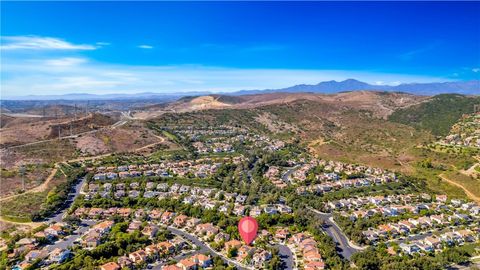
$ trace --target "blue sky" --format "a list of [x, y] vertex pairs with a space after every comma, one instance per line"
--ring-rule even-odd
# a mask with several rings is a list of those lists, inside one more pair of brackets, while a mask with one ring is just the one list
[[447, 2], [205, 2], [3, 2], [1, 11], [2, 97], [35, 94], [92, 93], [176, 92], [202, 90], [225, 91], [287, 87], [296, 84], [353, 78], [376, 84], [396, 84], [400, 83], [480, 79], [480, 2], [453, 3]]

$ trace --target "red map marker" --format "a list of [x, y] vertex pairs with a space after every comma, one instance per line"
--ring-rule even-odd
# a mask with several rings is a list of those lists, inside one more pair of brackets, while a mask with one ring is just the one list
[[257, 235], [258, 225], [257, 221], [254, 218], [250, 217], [243, 217], [239, 222], [238, 226], [239, 232], [244, 242], [248, 245], [255, 239]]

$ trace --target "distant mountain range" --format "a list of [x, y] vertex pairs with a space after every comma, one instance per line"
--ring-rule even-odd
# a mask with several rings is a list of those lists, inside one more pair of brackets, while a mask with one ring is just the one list
[[233, 94], [246, 94], [270, 92], [290, 92], [294, 93], [299, 92], [327, 93], [326, 94], [348, 91], [367, 90], [403, 92], [421, 95], [432, 95], [448, 93], [467, 94], [465, 95], [476, 94], [476, 95], [480, 94], [480, 80], [434, 83], [417, 83], [401, 84], [396, 86], [386, 85], [373, 85], [353, 79], [349, 79], [342, 81], [329, 81], [321, 82], [315, 85], [301, 84], [281, 89], [257, 90], [249, 90], [236, 92]]
[[179, 98], [184, 96], [197, 95], [205, 95], [210, 93], [208, 92], [189, 92], [184, 94], [180, 93], [161, 93], [143, 92], [145, 93], [125, 94], [97, 94], [79, 93], [75, 93], [60, 95], [31, 95], [14, 97], [8, 98], [4, 98], [4, 100], [81, 100], [85, 101], [90, 100], [106, 100], [104, 101], [113, 100], [148, 100], [156, 101], [160, 100], [165, 101], [175, 100]]
[[[396, 86], [386, 85], [373, 85], [353, 79], [348, 79], [343, 81], [327, 81], [312, 85], [302, 84], [280, 89], [248, 90], [244, 90], [233, 92], [216, 93], [216, 94], [233, 95], [238, 95], [257, 94], [279, 92], [288, 92], [293, 93], [304, 92], [323, 93], [328, 94], [349, 91], [368, 90], [398, 92], [403, 92], [420, 95], [433, 95], [447, 93], [452, 93], [470, 95], [480, 95], [480, 80], [450, 82], [432, 83], [417, 83], [401, 84]], [[33, 95], [13, 97], [4, 99], [5, 100], [144, 100], [148, 99], [162, 101], [168, 101], [177, 99], [186, 96], [195, 96], [212, 94], [212, 92], [204, 91], [196, 92], [162, 93], [149, 92], [133, 94], [108, 94], [102, 95], [79, 93], [60, 95]]]

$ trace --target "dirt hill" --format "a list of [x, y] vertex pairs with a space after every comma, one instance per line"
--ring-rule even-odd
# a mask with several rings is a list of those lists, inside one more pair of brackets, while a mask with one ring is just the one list
[[[74, 117], [46, 118], [41, 117], [7, 116], [2, 115], [2, 127], [0, 130], [0, 146], [6, 147], [29, 143], [42, 140], [50, 139], [55, 137], [62, 136], [84, 132], [113, 124], [115, 121], [110, 117], [102, 114], [94, 113], [87, 116], [75, 119]], [[5, 118], [5, 123], [3, 122]]]
[[373, 112], [376, 117], [385, 118], [397, 109], [417, 104], [429, 99], [427, 96], [418, 96], [404, 93], [388, 92], [366, 91], [344, 92], [346, 93], [330, 94], [300, 93], [277, 93], [259, 94], [239, 96], [213, 95], [194, 97], [186, 97], [174, 102], [160, 105], [147, 107], [142, 110], [138, 110], [136, 115], [142, 118], [150, 118], [157, 117], [163, 113], [170, 112], [183, 112], [213, 109], [246, 109], [278, 104], [286, 104], [301, 100], [306, 100], [334, 106], [347, 107], [358, 110], [367, 110]]

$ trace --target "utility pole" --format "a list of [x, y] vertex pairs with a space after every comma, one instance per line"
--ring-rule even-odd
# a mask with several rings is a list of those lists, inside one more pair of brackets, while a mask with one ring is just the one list
[[57, 156], [60, 157], [61, 140], [61, 129], [59, 125], [58, 127], [58, 137], [57, 152]]
[[25, 191], [25, 176], [26, 170], [25, 165], [21, 165], [19, 168], [19, 174], [21, 175], [22, 179], [22, 190]]

